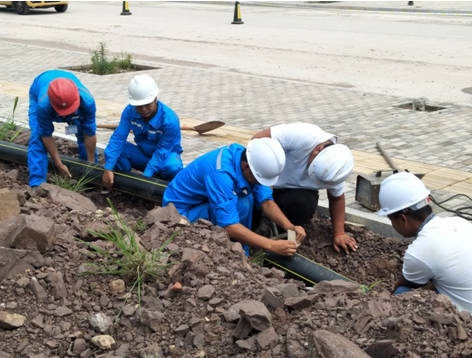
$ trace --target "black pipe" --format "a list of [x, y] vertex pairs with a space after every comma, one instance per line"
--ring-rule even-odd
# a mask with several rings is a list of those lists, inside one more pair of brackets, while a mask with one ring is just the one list
[[264, 260], [282, 270], [308, 283], [313, 285], [321, 281], [328, 280], [343, 280], [351, 282], [356, 282], [326, 267], [299, 254], [295, 254], [292, 256], [284, 256], [269, 252], [267, 252]]
[[[114, 182], [113, 189], [149, 200], [161, 202], [163, 193], [168, 183], [169, 182], [155, 178], [145, 177], [141, 175], [127, 172], [114, 171]], [[92, 178], [92, 183], [98, 185], [102, 185], [102, 177], [104, 170], [102, 166], [82, 160], [69, 157], [64, 155], [60, 155], [62, 162], [68, 166], [69, 170], [74, 177], [80, 177], [84, 175], [88, 177]], [[0, 141], [0, 159], [8, 161], [12, 161], [20, 164], [27, 165], [27, 147], [9, 142]], [[49, 167], [54, 168], [52, 159], [48, 156]]]

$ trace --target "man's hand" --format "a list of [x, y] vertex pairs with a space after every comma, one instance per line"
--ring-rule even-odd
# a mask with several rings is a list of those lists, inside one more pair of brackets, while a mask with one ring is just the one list
[[292, 230], [295, 231], [296, 235], [296, 239], [299, 245], [304, 239], [305, 239], [306, 235], [305, 229], [301, 226], [294, 226]]
[[61, 175], [68, 178], [72, 178], [72, 176], [69, 171], [68, 167], [61, 162], [63, 161], [55, 163], [55, 165], [60, 174]]
[[102, 178], [102, 182], [105, 188], [109, 189], [110, 191], [114, 183], [114, 175], [112, 171], [110, 170], [104, 170], [104, 172]]
[[292, 241], [284, 240], [271, 240], [269, 251], [282, 255], [291, 256], [296, 252], [296, 243]]
[[349, 247], [352, 251], [356, 251], [358, 247], [356, 242], [353, 238], [348, 235], [344, 233], [342, 234], [337, 234], [333, 239], [333, 247], [335, 251], [339, 253], [341, 248], [345, 251], [346, 254], [349, 254]]

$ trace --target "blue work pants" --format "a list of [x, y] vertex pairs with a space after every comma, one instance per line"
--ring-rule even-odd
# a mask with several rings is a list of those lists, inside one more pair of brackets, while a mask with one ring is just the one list
[[[239, 223], [251, 230], [252, 228], [252, 222], [254, 203], [254, 199], [253, 194], [246, 195], [248, 196], [238, 198], [237, 208], [240, 221]], [[196, 221], [201, 218], [208, 220], [215, 224], [216, 223], [216, 219], [208, 201], [195, 207], [187, 211], [185, 215], [192, 223]], [[249, 246], [242, 243], [246, 256], [249, 256]]]
[[[30, 129], [31, 129], [28, 147], [28, 157], [29, 179], [29, 185], [32, 187], [37, 186], [46, 181], [48, 165], [48, 153], [43, 143], [39, 134], [39, 123], [31, 123], [33, 121], [30, 121]], [[87, 160], [87, 155], [84, 143], [84, 135], [79, 126], [79, 131], [76, 135], [78, 146], [79, 159]], [[96, 149], [95, 151], [95, 161], [97, 164], [98, 158], [98, 154]]]
[[[151, 157], [146, 156], [138, 146], [127, 141], [122, 152], [115, 166], [117, 170], [129, 172], [133, 168], [144, 172]], [[170, 181], [183, 167], [183, 166], [179, 153], [170, 153], [167, 158], [164, 164], [155, 175], [162, 179]]]

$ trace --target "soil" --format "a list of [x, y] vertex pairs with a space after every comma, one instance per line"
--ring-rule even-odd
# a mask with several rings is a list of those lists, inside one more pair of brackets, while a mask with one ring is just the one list
[[[26, 317], [24, 324], [16, 329], [0, 329], [0, 357], [308, 357], [362, 357], [346, 351], [336, 353], [337, 340], [330, 351], [321, 349], [316, 331], [327, 330], [343, 336], [373, 357], [472, 357], [472, 321], [469, 312], [459, 312], [446, 297], [427, 289], [420, 289], [393, 297], [390, 292], [401, 270], [402, 257], [408, 243], [400, 239], [386, 238], [360, 227], [346, 225], [346, 231], [352, 234], [359, 243], [359, 250], [348, 255], [336, 253], [330, 244], [331, 230], [329, 219], [317, 217], [306, 227], [308, 237], [299, 249], [300, 253], [362, 284], [370, 285], [378, 281], [368, 293], [357, 289], [357, 285], [335, 280], [308, 287], [302, 282], [285, 277], [279, 269], [260, 266], [244, 256], [240, 245], [229, 240], [223, 229], [203, 220], [189, 225], [170, 208], [163, 209], [150, 202], [113, 192], [108, 195], [117, 210], [131, 227], [136, 227], [142, 245], [148, 249], [160, 247], [173, 233], [178, 233], [164, 251], [170, 255], [168, 265], [160, 278], [147, 281], [139, 299], [136, 291], [127, 296], [133, 282], [125, 278], [126, 288], [118, 293], [110, 283], [121, 278], [113, 275], [86, 274], [87, 263], [103, 261], [102, 256], [92, 256], [92, 251], [77, 237], [112, 251], [111, 244], [88, 233], [87, 228], [103, 229], [106, 221], [113, 218], [104, 194], [98, 189], [84, 193], [98, 206], [96, 211], [72, 210], [50, 198], [46, 189], [33, 190], [27, 186], [27, 168], [16, 164], [0, 161], [0, 188], [7, 188], [17, 193], [22, 214], [34, 214], [54, 220], [57, 235], [54, 245], [28, 271], [5, 278], [0, 284], [0, 311], [20, 314]], [[91, 341], [93, 337], [102, 334], [111, 335], [116, 342], [109, 349], [100, 348]], [[96, 328], [91, 322], [99, 312], [117, 323]], [[251, 321], [251, 310], [257, 310], [261, 301], [268, 309], [269, 327], [258, 328], [262, 321], [267, 323], [265, 310], [259, 310], [255, 321]], [[247, 300], [251, 307], [232, 312], [231, 306]], [[74, 155], [74, 148], [63, 142], [59, 150]], [[174, 289], [176, 281], [183, 286]]]

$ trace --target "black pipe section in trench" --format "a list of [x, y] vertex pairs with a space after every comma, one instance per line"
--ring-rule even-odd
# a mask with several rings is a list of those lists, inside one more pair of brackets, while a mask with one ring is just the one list
[[292, 256], [284, 256], [269, 252], [267, 252], [264, 260], [268, 263], [308, 283], [313, 285], [325, 280], [343, 280], [351, 282], [356, 282], [322, 265], [299, 254], [295, 254]]
[[[324, 280], [334, 280], [339, 279], [354, 282], [348, 278], [299, 254], [291, 256], [283, 256], [268, 252], [264, 260], [280, 269], [289, 273], [310, 284], [315, 284]], [[114, 171], [115, 177], [114, 189], [135, 196], [161, 203], [163, 194], [168, 182], [154, 178], [150, 178], [137, 174]], [[92, 178], [92, 184], [101, 185], [104, 168], [102, 166], [78, 159], [72, 158], [68, 156], [60, 155], [61, 160], [67, 165], [71, 173], [75, 177], [80, 177], [84, 175]], [[25, 165], [27, 165], [27, 147], [9, 142], [0, 141], [0, 160], [10, 161]], [[54, 167], [51, 159], [49, 156], [49, 163], [50, 169]]]
[[[161, 179], [145, 177], [141, 175], [127, 172], [114, 171], [114, 182], [113, 189], [122, 192], [135, 196], [160, 203], [162, 202], [162, 196], [168, 182]], [[102, 166], [78, 159], [72, 158], [68, 156], [60, 155], [61, 160], [67, 165], [73, 177], [80, 177], [84, 175], [88, 177], [92, 178], [92, 183], [98, 185], [102, 185], [102, 177], [104, 170]], [[27, 165], [27, 147], [9, 142], [0, 141], [0, 159], [7, 161], [15, 162], [20, 164]], [[54, 168], [51, 157], [48, 157], [49, 161], [49, 167]]]

